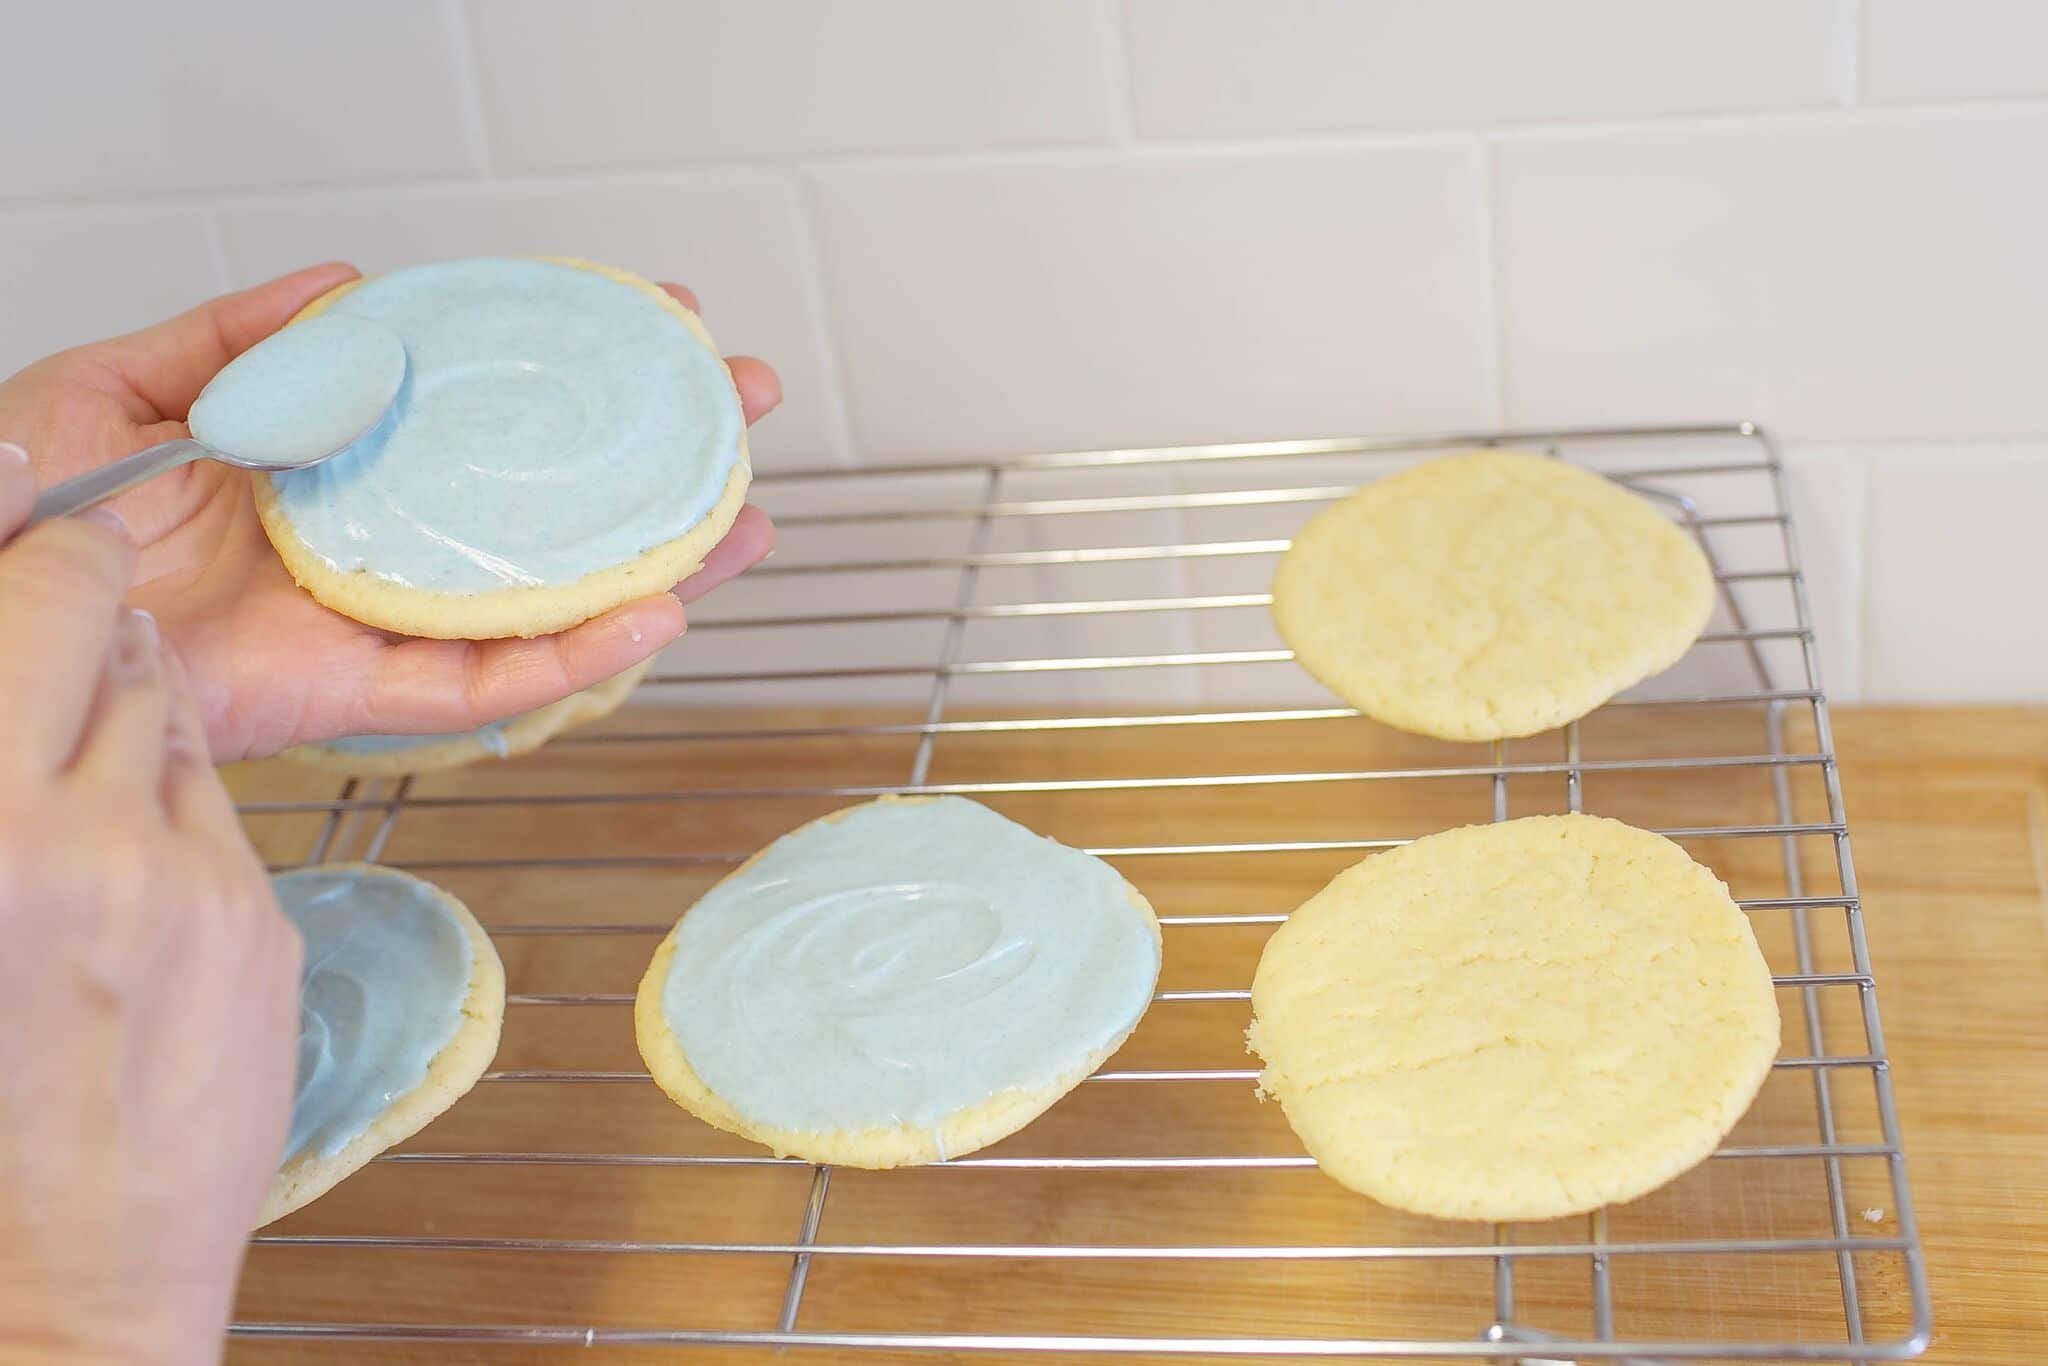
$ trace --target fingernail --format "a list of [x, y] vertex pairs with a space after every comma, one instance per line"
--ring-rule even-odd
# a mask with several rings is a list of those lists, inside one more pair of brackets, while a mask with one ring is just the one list
[[158, 670], [157, 629], [153, 616], [143, 611], [130, 609], [124, 612], [124, 619], [118, 631], [110, 661], [111, 672], [117, 681], [128, 684], [143, 682], [153, 677]]
[[103, 526], [125, 539], [131, 538], [127, 525], [120, 515], [108, 507], [102, 505], [90, 509], [79, 515], [81, 520], [95, 523]]
[[29, 455], [25, 448], [16, 443], [8, 442], [0, 442], [0, 460], [16, 464], [25, 468], [29, 463]]

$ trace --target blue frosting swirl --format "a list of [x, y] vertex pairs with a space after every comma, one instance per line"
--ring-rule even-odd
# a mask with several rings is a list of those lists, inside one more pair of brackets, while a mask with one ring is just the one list
[[1090, 855], [1059, 845], [969, 800], [946, 796], [926, 803], [871, 803], [799, 829], [770, 845], [750, 866], [714, 887], [681, 920], [661, 1001], [663, 1013], [693, 1071], [735, 1111], [754, 1122], [800, 1133], [905, 1126], [936, 1129], [947, 1116], [1010, 1090], [1045, 1090], [1132, 1028], [1151, 1000], [1161, 960], [1156, 932], [1117, 872]]
[[[383, 423], [343, 453], [313, 468], [270, 475], [280, 509], [304, 545], [339, 573], [363, 570], [394, 584], [425, 591], [470, 593], [566, 584], [619, 565], [690, 530], [715, 507], [739, 458], [744, 419], [722, 360], [678, 318], [640, 290], [592, 271], [536, 260], [480, 258], [410, 268], [368, 281], [334, 301], [327, 313], [369, 319], [399, 334], [407, 352], [406, 378]], [[249, 388], [219, 401], [262, 405], [270, 396]]]
[[430, 884], [393, 870], [342, 866], [299, 869], [272, 878], [282, 910], [304, 936], [298, 1071], [284, 1160], [312, 1151], [331, 1158], [365, 1130], [387, 1107], [425, 1081], [430, 1062], [458, 1031], [473, 966], [473, 952], [466, 929]]

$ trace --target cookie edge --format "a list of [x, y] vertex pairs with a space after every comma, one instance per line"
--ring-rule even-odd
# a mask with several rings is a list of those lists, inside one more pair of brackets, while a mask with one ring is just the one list
[[406, 878], [430, 889], [464, 929], [472, 950], [471, 974], [456, 1032], [429, 1061], [426, 1078], [373, 1119], [368, 1127], [330, 1158], [312, 1151], [283, 1164], [264, 1199], [254, 1228], [262, 1228], [318, 1199], [382, 1152], [417, 1133], [471, 1090], [493, 1061], [499, 1045], [505, 1005], [505, 978], [502, 962], [490, 938], [464, 903], [435, 883], [380, 865], [362, 862], [307, 865], [313, 869], [350, 871]]
[[[1704, 1162], [1749, 1111], [1769, 1077], [1782, 1045], [1782, 1024], [1770, 968], [1748, 918], [1717, 874], [1670, 838], [1612, 818], [1586, 813], [1560, 813], [1520, 817], [1517, 821], [1452, 827], [1383, 854], [1371, 855], [1344, 868], [1301, 904], [1297, 911], [1324, 897], [1358, 870], [1422, 844], [1428, 838], [1465, 830], [1487, 830], [1528, 821], [1598, 822], [1663, 842], [1714, 883], [1744, 928], [1761, 977], [1759, 1022], [1766, 1022], [1771, 1046], [1760, 1050], [1752, 1078], [1736, 1073], [1724, 1098], [1725, 1108], [1699, 1131], [1694, 1142], [1674, 1146], [1664, 1162], [1635, 1167], [1628, 1179], [1611, 1181], [1595, 1203], [1560, 1199], [1480, 1204], [1416, 1199], [1412, 1191], [1391, 1189], [1375, 1164], [1356, 1161], [1337, 1145], [1303, 1132], [1289, 1108], [1285, 1089], [1267, 1086], [1275, 1065], [1259, 1047], [1258, 1001], [1266, 978], [1264, 949], [1252, 985], [1252, 1020], [1246, 1032], [1247, 1050], [1261, 1061], [1258, 1095], [1278, 1101], [1291, 1131], [1326, 1175], [1342, 1186], [1390, 1208], [1428, 1217], [1471, 1222], [1523, 1222], [1567, 1217], [1639, 1199], [1662, 1188]], [[1293, 913], [1266, 945], [1296, 921]]]
[[295, 746], [281, 752], [280, 756], [300, 765], [347, 777], [368, 778], [402, 777], [449, 770], [480, 761], [509, 759], [535, 751], [562, 732], [603, 719], [619, 709], [653, 666], [652, 657], [610, 678], [513, 719], [502, 732], [503, 754], [471, 735], [402, 751], [378, 754], [352, 754], [317, 743]]
[[[679, 1107], [714, 1127], [769, 1147], [777, 1156], [872, 1170], [927, 1164], [967, 1155], [1023, 1129], [1078, 1085], [1127, 1042], [1149, 1011], [1149, 1004], [1124, 1031], [1049, 1086], [1034, 1090], [1010, 1089], [945, 1116], [936, 1127], [940, 1138], [934, 1143], [931, 1128], [903, 1125], [839, 1131], [794, 1131], [751, 1122], [739, 1114], [696, 1075], [666, 1019], [660, 1000], [686, 911], [659, 944], [636, 992], [634, 1015], [636, 1044], [656, 1084]], [[846, 807], [794, 828], [765, 845], [718, 884], [742, 875], [775, 844], [812, 826], [835, 822], [874, 804], [926, 804], [940, 799], [934, 796], [885, 795], [871, 802]], [[1163, 937], [1155, 910], [1141, 893], [1119, 874], [1130, 903], [1144, 914], [1155, 944], [1154, 992], [1163, 960]]]
[[[434, 592], [396, 585], [366, 570], [336, 571], [306, 545], [283, 512], [270, 477], [250, 474], [255, 504], [264, 532], [295, 582], [325, 607], [366, 625], [415, 637], [446, 639], [530, 638], [567, 629], [636, 599], [664, 592], [702, 568], [706, 555], [727, 533], [743, 508], [752, 474], [743, 401], [727, 369], [728, 384], [742, 413], [736, 460], [720, 497], [704, 517], [680, 536], [655, 546], [631, 560], [595, 571], [567, 585], [508, 588], [479, 593]], [[631, 272], [574, 257], [534, 257], [529, 259], [591, 272], [651, 296], [723, 363], [722, 355], [698, 316], [651, 281]], [[286, 326], [316, 317], [370, 277], [342, 283], [303, 307]]]
[[1299, 602], [1307, 572], [1294, 553], [1308, 529], [1403, 476], [1475, 457], [1518, 456], [1597, 480], [1614, 491], [1648, 505], [1644, 496], [1595, 471], [1522, 449], [1486, 447], [1434, 456], [1362, 487], [1318, 513], [1298, 530], [1281, 556], [1269, 586], [1270, 616], [1298, 667], [1335, 696], [1374, 721], [1405, 732], [1453, 742], [1479, 742], [1535, 736], [1585, 717], [1626, 689], [1673, 667], [1692, 648], [1711, 620], [1715, 603], [1715, 581], [1704, 551], [1682, 528], [1659, 515], [1656, 521], [1683, 540], [1696, 573], [1697, 601], [1686, 604], [1690, 629], [1675, 629], [1671, 636], [1647, 643], [1636, 663], [1601, 680], [1590, 679], [1569, 698], [1559, 696], [1551, 707], [1536, 710], [1534, 721], [1509, 725], [1488, 721], [1477, 707], [1453, 713], [1432, 706], [1426, 698], [1419, 706], [1349, 686], [1328, 660], [1308, 658], [1295, 625], [1316, 614], [1315, 609]]

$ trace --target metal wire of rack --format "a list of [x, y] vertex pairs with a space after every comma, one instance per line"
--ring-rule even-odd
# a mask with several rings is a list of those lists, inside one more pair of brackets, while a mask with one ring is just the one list
[[[1086, 1098], [1104, 1119], [945, 1163], [896, 1208], [906, 1233], [872, 1211], [893, 1173], [843, 1175], [734, 1144], [668, 1142], [675, 1111], [605, 1129], [639, 1146], [521, 1141], [533, 1093], [581, 1110], [653, 1092], [638, 1066], [563, 1066], [535, 1030], [537, 1061], [508, 1056], [450, 1116], [355, 1179], [364, 1186], [447, 1170], [586, 1180], [800, 1176], [787, 1232], [655, 1236], [631, 1219], [582, 1237], [569, 1225], [454, 1232], [477, 1206], [417, 1183], [366, 1227], [345, 1217], [352, 1183], [253, 1243], [237, 1339], [323, 1341], [1526, 1360], [1896, 1360], [1925, 1349], [1931, 1317], [1808, 600], [1778, 460], [1767, 434], [1749, 424], [1259, 443], [1045, 455], [1011, 462], [761, 474], [756, 493], [782, 526], [785, 551], [703, 607], [683, 656], [762, 665], [657, 674], [648, 695], [681, 697], [688, 713], [641, 707], [489, 774], [246, 791], [242, 810], [259, 845], [279, 865], [361, 856], [479, 885], [523, 909], [503, 918], [466, 891], [508, 956], [511, 1017], [617, 1017], [654, 940], [700, 887], [809, 812], [884, 793], [955, 792], [1067, 823], [1058, 835], [1189, 894], [1186, 908], [1153, 891], [1173, 962], [1233, 963], [1234, 981], [1162, 989], [1151, 1017], [1204, 1009], [1241, 1031], [1259, 937], [1287, 913], [1232, 900], [1280, 867], [1316, 877], [1433, 828], [1447, 793], [1484, 792], [1473, 819], [1586, 808], [1658, 828], [1717, 866], [1758, 928], [1787, 1009], [1786, 1044], [1752, 1122], [1645, 1218], [1629, 1207], [1532, 1229], [1406, 1221], [1330, 1187], [1287, 1224], [1315, 1165], [1268, 1116], [1205, 1127], [1227, 1105], [1246, 1107], [1256, 1070], [1219, 1058], [1117, 1058], [1020, 1141]], [[1557, 734], [1482, 748], [1405, 744], [1304, 684], [1270, 636], [1263, 585], [1294, 521], [1400, 463], [1472, 444], [1515, 444], [1583, 462], [1660, 501], [1699, 536], [1719, 580], [1720, 614], [1685, 665]], [[569, 1281], [590, 1260], [774, 1269], [752, 1323], [664, 1300], [653, 1319], [501, 1314], [464, 1302], [332, 1313], [353, 1274], [391, 1294], [414, 1257], [548, 1259]], [[1105, 1237], [1103, 1225], [1168, 1232], [1188, 1206], [1239, 1201], [1244, 1236]], [[1215, 1289], [1213, 1322], [1133, 1309], [1169, 1271]], [[1017, 1182], [1023, 1231], [940, 1181], [944, 1171]], [[545, 953], [593, 954], [609, 989], [546, 990]], [[1279, 831], [1251, 817], [1286, 798], [1315, 819]], [[1136, 795], [1160, 820], [1118, 824], [1101, 814]], [[885, 1182], [847, 1193], [846, 1235], [827, 1225], [844, 1181]], [[274, 1275], [267, 1259], [358, 1258]], [[1152, 768], [1121, 768], [1139, 738]], [[1189, 948], [1230, 937], [1236, 957]]]

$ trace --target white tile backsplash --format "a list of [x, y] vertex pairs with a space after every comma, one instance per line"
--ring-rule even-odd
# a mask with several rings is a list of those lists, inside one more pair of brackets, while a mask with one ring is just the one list
[[1836, 103], [1842, 92], [1840, 52], [1843, 6], [1835, 0], [1744, 0], [1715, 4], [1616, 4], [1606, 0], [1439, 0], [1426, 4], [1341, 0], [1288, 0], [1253, 5], [1236, 0], [1128, 0], [1127, 29], [1139, 131], [1147, 136], [1186, 137], [1425, 129], [1685, 112], [1809, 107]]
[[[2048, 700], [2037, 599], [2048, 556], [2027, 520], [2048, 476], [2048, 180], [2048, 11], [2025, 0], [1729, 0], [1383, 3], [1378, 0], [876, 0], [592, 0], [364, 0], [341, 8], [204, 0], [173, 6], [80, 0], [10, 15], [9, 120], [0, 148], [0, 373], [57, 348], [157, 320], [222, 288], [337, 255], [371, 270], [480, 251], [583, 254], [692, 284], [722, 345], [775, 363], [787, 397], [754, 437], [760, 468], [957, 460], [1046, 449], [1365, 432], [1758, 418], [1783, 438], [1826, 684], [1835, 698]], [[1077, 615], [975, 622], [960, 644], [974, 661], [1271, 648], [1263, 607], [1174, 615]], [[1291, 664], [1209, 670], [1013, 671], [963, 681], [963, 697], [1130, 705], [1324, 700]], [[787, 519], [778, 567], [870, 546], [956, 548], [972, 524], [948, 518], [865, 533], [801, 520], [863, 497], [891, 507], [974, 501], [978, 474], [909, 477], [882, 487], [766, 480], [756, 498]], [[1270, 555], [991, 569], [978, 586], [984, 602], [1264, 590]], [[907, 569], [863, 578], [781, 572], [750, 576], [693, 609], [694, 619], [951, 603], [950, 571]], [[1131, 544], [1288, 530], [1313, 509], [1297, 503], [1238, 514], [1145, 508], [993, 525], [990, 545]], [[1212, 489], [1370, 476], [1387, 462], [1370, 457], [1012, 478], [1015, 497]], [[923, 700], [927, 677], [879, 675], [858, 682], [680, 685], [670, 695], [719, 700]], [[810, 641], [833, 663], [880, 670], [941, 648], [942, 623], [880, 622]], [[695, 632], [672, 652], [679, 670], [741, 672], [787, 666], [759, 632]], [[1740, 650], [1703, 647], [1667, 690], [1745, 667]], [[1698, 482], [1718, 515], [1742, 515], [1764, 481]], [[1669, 447], [1679, 464], [1753, 458], [1744, 442]], [[1786, 586], [1762, 580], [1740, 590], [1758, 613], [1789, 612]], [[1768, 527], [1716, 537], [1730, 556], [1769, 555]], [[1630, 444], [1618, 468], [1659, 463], [1657, 447]]]
[[751, 434], [761, 465], [830, 463], [841, 457], [822, 324], [803, 286], [800, 235], [804, 231], [792, 182], [762, 172], [652, 185], [477, 186], [332, 197], [311, 202], [231, 208], [222, 215], [230, 267], [241, 284], [330, 257], [345, 257], [369, 273], [426, 260], [481, 254], [548, 254], [585, 256], [688, 285], [699, 295], [706, 324], [726, 353], [769, 356], [784, 382], [784, 404]]
[[1491, 412], [1479, 335], [1483, 316], [1475, 159], [1460, 146], [1407, 147], [1252, 156], [1176, 156], [945, 168], [827, 170], [817, 175], [827, 262], [857, 446], [885, 462], [1152, 442], [1483, 424]]
[[1784, 452], [1786, 490], [1795, 524], [1796, 540], [1819, 648], [1821, 681], [1831, 700], [1853, 703], [1863, 698], [1863, 664], [1864, 528], [1867, 517], [1870, 455], [1854, 447], [1796, 446]]
[[2048, 506], [2048, 441], [1980, 446], [1930, 446], [1880, 451], [1869, 457], [1864, 614], [1864, 669], [1873, 691], [1892, 701], [2048, 702], [2048, 605], [2044, 605], [2042, 509]]
[[184, 0], [176, 4], [140, 4], [127, 0], [67, 0], [57, 3], [7, 7], [7, 118], [0, 122], [0, 201], [249, 186], [310, 185], [459, 174], [472, 170], [458, 95], [449, 77], [454, 48], [448, 6], [411, 0], [355, 0], [340, 6], [275, 4], [262, 0]]
[[2048, 232], [2048, 180], [2012, 171], [2048, 155], [2048, 109], [1903, 120], [1885, 117], [1509, 139], [1496, 149], [1501, 318], [1507, 421], [1536, 424], [1747, 416], [1811, 438], [1886, 438], [2048, 430], [2048, 274], [2039, 267]]
[[192, 211], [170, 211], [32, 219], [0, 217], [0, 377], [52, 352], [142, 326], [185, 309], [219, 290], [202, 216]]
[[1107, 117], [1087, 0], [866, 0], [856, 5], [823, 0], [594, 0], [572, 5], [553, 0], [487, 0], [470, 10], [491, 145], [498, 165], [515, 169], [556, 169], [814, 153], [1104, 141]]
[[1873, 101], [1916, 101], [2048, 94], [2048, 9], [2034, 0], [1862, 0], [1861, 82], [1864, 96]]

